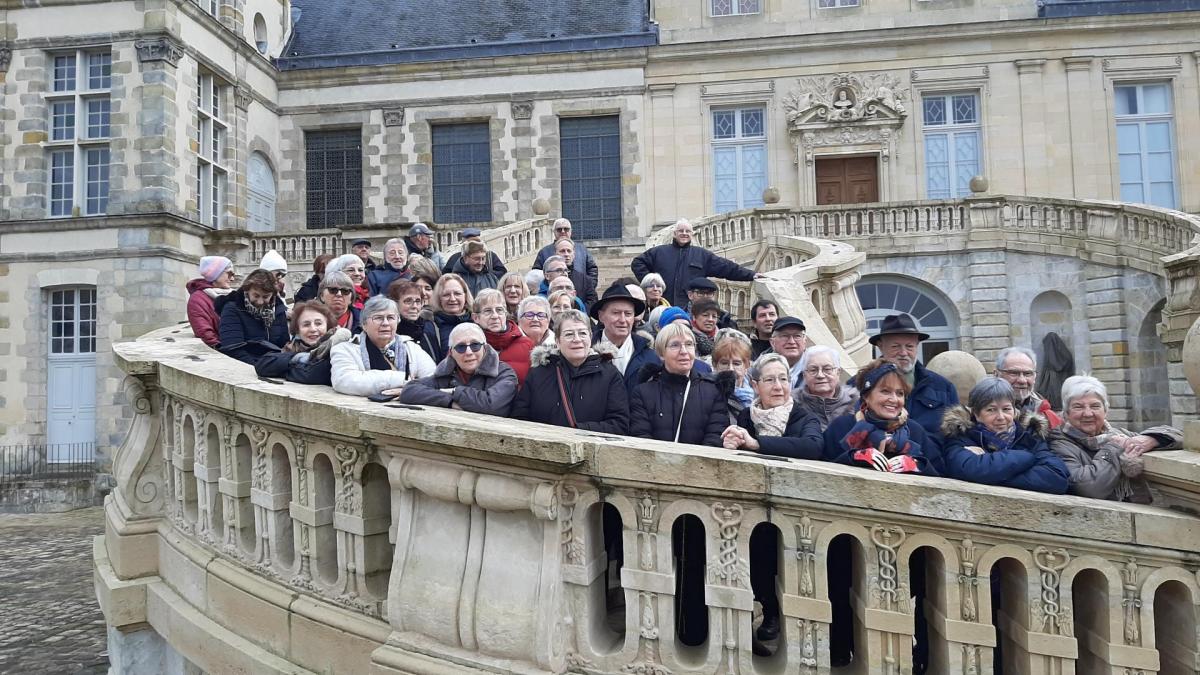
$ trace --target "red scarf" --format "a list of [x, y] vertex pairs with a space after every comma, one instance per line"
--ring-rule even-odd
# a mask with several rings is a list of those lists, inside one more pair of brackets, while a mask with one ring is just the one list
[[354, 289], [355, 293], [355, 297], [353, 305], [355, 309], [361, 310], [365, 302], [369, 297], [369, 289], [363, 286], [355, 286]]

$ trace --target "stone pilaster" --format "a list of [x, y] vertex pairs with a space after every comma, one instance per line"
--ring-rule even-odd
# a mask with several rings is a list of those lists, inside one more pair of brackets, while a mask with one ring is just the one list
[[[141, 100], [141, 111], [137, 133], [139, 153], [137, 170], [143, 187], [129, 205], [130, 210], [146, 211], [179, 212], [176, 202], [180, 196], [180, 187], [175, 179], [176, 169], [182, 162], [189, 160], [176, 144], [176, 128], [180, 112], [177, 97], [180, 87], [178, 65], [182, 62], [191, 73], [195, 64], [189, 60], [181, 61], [182, 49], [172, 38], [164, 37], [151, 40], [139, 41], [136, 45], [142, 73]], [[184, 82], [191, 82], [194, 89], [194, 81], [185, 78]], [[188, 137], [195, 139], [194, 131]]]
[[516, 164], [515, 171], [516, 186], [515, 197], [517, 208], [516, 220], [524, 220], [533, 217], [532, 204], [535, 194], [533, 184], [533, 161], [537, 154], [533, 144], [534, 130], [532, 126], [532, 119], [535, 101], [520, 101], [511, 103], [511, 113], [513, 121], [512, 135], [516, 146], [512, 153]]
[[405, 168], [412, 159], [405, 149], [408, 125], [405, 108], [389, 108], [382, 111], [384, 127], [384, 145], [386, 152], [383, 158], [384, 176], [384, 206], [386, 222], [402, 222], [408, 219], [406, 212], [407, 200], [404, 189], [406, 185]]
[[134, 73], [138, 55], [133, 44], [126, 42], [112, 45], [112, 56], [110, 98], [110, 139], [109, 192], [107, 214], [115, 215], [129, 212], [130, 191], [134, 190], [137, 179], [136, 153], [132, 152], [134, 144], [131, 131], [134, 127], [135, 113], [135, 103], [129, 97], [127, 78], [135, 78]]
[[1164, 264], [1167, 280], [1167, 298], [1162, 313], [1162, 322], [1158, 327], [1158, 333], [1167, 350], [1168, 371], [1172, 425], [1181, 428], [1189, 421], [1200, 420], [1200, 401], [1187, 380], [1183, 362], [1184, 342], [1191, 327], [1200, 317], [1200, 251], [1194, 250], [1164, 258]]
[[1063, 58], [1066, 74], [1068, 116], [1072, 173], [1072, 195], [1076, 198], [1090, 198], [1096, 195], [1097, 181], [1094, 168], [1096, 153], [1094, 148], [1096, 132], [1093, 126], [1093, 114], [1091, 78], [1092, 57], [1082, 56]]
[[1132, 404], [1130, 397], [1129, 351], [1130, 335], [1126, 326], [1128, 313], [1125, 295], [1125, 277], [1119, 270], [1089, 264], [1086, 271], [1085, 292], [1090, 351], [1088, 365], [1077, 361], [1077, 371], [1088, 371], [1106, 385], [1110, 404], [1108, 420], [1116, 426], [1123, 426], [1131, 422]]
[[1022, 156], [1024, 183], [1024, 193], [1040, 194], [1045, 191], [1047, 180], [1047, 136], [1046, 132], [1043, 75], [1045, 59], [1027, 59], [1015, 61], [1020, 93]]
[[369, 111], [369, 117], [362, 126], [363, 169], [362, 182], [362, 223], [367, 224], [381, 223], [386, 212], [382, 148], [385, 141], [385, 130], [381, 110]]
[[13, 135], [12, 141], [14, 148], [10, 154], [13, 159], [10, 186], [12, 196], [8, 199], [9, 217], [24, 219], [45, 218], [48, 210], [48, 165], [47, 154], [40, 144], [49, 138], [48, 122], [49, 118], [48, 107], [43, 96], [48, 89], [50, 77], [48, 69], [49, 57], [41, 50], [19, 50], [13, 56], [5, 87], [15, 119], [8, 123]]
[[1000, 249], [968, 252], [968, 269], [970, 270], [968, 300], [971, 324], [969, 330], [971, 340], [970, 351], [985, 364], [993, 362], [999, 351], [1012, 343], [1007, 269], [1005, 252]]

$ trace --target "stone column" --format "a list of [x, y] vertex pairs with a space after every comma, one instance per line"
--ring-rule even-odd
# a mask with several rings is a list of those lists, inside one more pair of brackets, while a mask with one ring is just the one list
[[385, 222], [404, 222], [409, 219], [405, 216], [406, 197], [404, 193], [405, 181], [404, 168], [409, 160], [409, 155], [403, 151], [406, 138], [406, 110], [401, 107], [383, 109], [382, 114], [384, 130], [384, 145], [386, 150], [382, 160], [384, 173], [383, 184]]
[[511, 104], [511, 116], [513, 120], [513, 127], [511, 133], [515, 143], [513, 158], [515, 162], [515, 172], [517, 207], [516, 220], [525, 220], [533, 217], [532, 202], [534, 198], [533, 178], [534, 174], [533, 161], [537, 154], [533, 144], [534, 129], [532, 125], [533, 101], [518, 101]]
[[650, 115], [649, 128], [650, 138], [656, 139], [655, 145], [647, 152], [648, 170], [653, 180], [653, 204], [651, 208], [651, 223], [647, 223], [638, 234], [644, 236], [649, 234], [654, 223], [671, 221], [678, 210], [676, 179], [677, 158], [673, 141], [675, 125], [674, 94], [675, 84], [649, 85], [650, 99], [649, 104]]
[[1008, 272], [1003, 242], [1001, 203], [986, 199], [969, 199], [968, 264], [970, 289], [967, 294], [968, 308], [971, 326], [962, 328], [961, 333], [970, 340], [970, 344], [964, 343], [960, 349], [974, 354], [984, 365], [993, 360], [998, 352], [1012, 343], [1010, 304], [1008, 294]]
[[1097, 196], [1097, 178], [1094, 167], [1096, 155], [1094, 139], [1096, 134], [1093, 124], [1094, 101], [1090, 84], [1092, 57], [1064, 57], [1067, 82], [1067, 100], [1070, 134], [1070, 145], [1072, 172], [1072, 198], [1093, 198]]
[[1028, 59], [1014, 61], [1017, 69], [1020, 94], [1021, 119], [1022, 158], [1025, 195], [1032, 191], [1043, 195], [1047, 181], [1047, 136], [1046, 132], [1043, 77], [1045, 59]]

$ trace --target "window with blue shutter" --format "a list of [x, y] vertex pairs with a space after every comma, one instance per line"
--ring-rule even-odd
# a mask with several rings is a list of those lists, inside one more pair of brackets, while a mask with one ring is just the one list
[[565, 117], [560, 119], [560, 149], [562, 208], [563, 216], [572, 222], [573, 236], [579, 239], [616, 239], [621, 237], [622, 220], [620, 136], [619, 115], [590, 117]]

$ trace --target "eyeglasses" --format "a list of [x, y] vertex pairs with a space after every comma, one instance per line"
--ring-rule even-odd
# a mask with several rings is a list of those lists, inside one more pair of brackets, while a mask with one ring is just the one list
[[803, 342], [806, 336], [805, 333], [791, 333], [787, 334], [777, 334], [771, 337], [774, 339], [779, 339], [782, 343], [797, 342]]
[[791, 383], [788, 377], [770, 377], [768, 378], [761, 378], [757, 381], [764, 385], [771, 386], [779, 385], [790, 386]]
[[566, 267], [549, 269], [545, 270], [545, 274], [561, 274], [566, 272]]
[[581, 330], [575, 331], [564, 332], [559, 336], [560, 338], [568, 341], [573, 340], [583, 340], [585, 341], [590, 340], [590, 332], [585, 330]]
[[393, 314], [376, 314], [369, 317], [367, 320], [373, 322], [382, 324], [391, 323], [396, 323], [398, 320], [398, 316]]
[[694, 350], [695, 345], [694, 341], [686, 341], [682, 342], [675, 341], [667, 343], [666, 347], [666, 351], [676, 352], [684, 350]]
[[490, 307], [482, 309], [479, 313], [483, 316], [498, 315], [502, 315], [506, 314], [507, 310], [503, 307]]
[[527, 320], [537, 320], [544, 321], [549, 318], [549, 314], [545, 312], [540, 312], [528, 311], [521, 314], [520, 318]]
[[1035, 377], [1037, 371], [1029, 370], [1023, 370], [1001, 369], [999, 372], [1014, 378], [1020, 378], [1031, 379]]
[[832, 375], [836, 374], [838, 369], [833, 366], [826, 366], [824, 367], [818, 367], [806, 368], [804, 372], [808, 375], [812, 376], [821, 375]]
[[340, 295], [349, 296], [353, 293], [353, 289], [341, 287], [326, 287], [324, 290], [334, 295]]
[[559, 233], [570, 232], [572, 228], [566, 227], [560, 227], [558, 228], [554, 228], [555, 233]]
[[459, 354], [465, 354], [469, 349], [473, 354], [478, 352], [483, 348], [483, 343], [477, 342], [472, 342], [468, 343], [455, 344], [452, 349]]
[[408, 297], [401, 300], [400, 304], [407, 307], [418, 307], [424, 305], [423, 299], [419, 297]]

